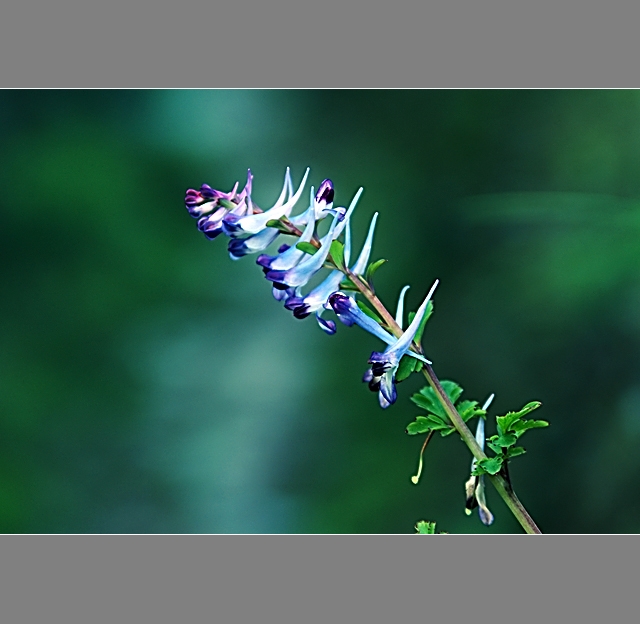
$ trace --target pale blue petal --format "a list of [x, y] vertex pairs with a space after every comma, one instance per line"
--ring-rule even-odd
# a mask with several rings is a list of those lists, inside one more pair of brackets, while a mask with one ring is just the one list
[[[305, 285], [317, 271], [321, 269], [330, 251], [331, 242], [338, 237], [348, 222], [360, 196], [363, 190], [362, 187], [356, 194], [343, 221], [338, 221], [338, 217], [334, 217], [332, 224], [328, 232], [322, 240], [320, 250], [314, 254], [304, 259], [292, 269], [286, 271], [285, 275], [278, 277], [277, 281], [292, 287]], [[267, 272], [267, 279], [271, 275]]]
[[402, 290], [399, 297], [397, 307], [395, 319], [401, 330], [403, 326], [404, 302], [405, 292], [411, 287], [407, 284]]
[[399, 362], [400, 358], [408, 351], [412, 341], [418, 329], [424, 315], [426, 311], [427, 305], [434, 291], [438, 284], [438, 280], [436, 280], [424, 300], [417, 312], [412, 322], [406, 330], [393, 346], [387, 349], [386, 353], [390, 360], [394, 359]]
[[368, 264], [371, 251], [373, 238], [377, 220], [378, 213], [375, 213], [372, 218], [367, 236], [359, 257], [354, 265], [351, 269], [352, 272], [359, 275], [364, 273]]
[[310, 169], [307, 168], [301, 183], [295, 194], [284, 203], [279, 200], [272, 208], [262, 213], [247, 216], [242, 218], [233, 224], [234, 232], [238, 231], [251, 234], [261, 231], [269, 220], [278, 219], [284, 216], [288, 216], [300, 197], [307, 180]]

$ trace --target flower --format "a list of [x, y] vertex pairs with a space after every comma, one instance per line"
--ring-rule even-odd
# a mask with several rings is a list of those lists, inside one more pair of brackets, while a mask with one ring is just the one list
[[[315, 312], [317, 322], [326, 333], [333, 335], [336, 331], [336, 325], [334, 321], [322, 318], [323, 308], [332, 309], [329, 300], [331, 295], [339, 290], [340, 284], [344, 278], [342, 271], [336, 270], [331, 272], [327, 278], [307, 295], [302, 297], [299, 288], [294, 289], [294, 294], [286, 298], [285, 307], [293, 312], [295, 317], [301, 319]], [[373, 236], [378, 214], [374, 213], [366, 239], [358, 259], [351, 269], [353, 273], [363, 273], [368, 263], [371, 250]], [[345, 230], [345, 244], [343, 256], [345, 265], [348, 265], [350, 258], [351, 242], [350, 223], [347, 223]], [[343, 317], [342, 320], [348, 325], [354, 324]], [[354, 295], [350, 295], [351, 299], [355, 302]], [[390, 340], [394, 340], [392, 336], [388, 334]]]
[[[485, 492], [484, 475], [477, 476], [472, 474], [469, 479], [465, 484], [466, 501], [465, 508], [465, 514], [470, 515], [475, 507], [478, 507], [479, 516], [483, 524], [487, 526], [491, 525], [494, 520], [494, 516], [488, 508], [486, 501]], [[479, 417], [475, 437], [476, 441], [482, 450], [484, 450], [485, 442], [485, 422], [483, 416]], [[481, 409], [485, 410], [489, 407], [495, 395], [491, 394]], [[477, 461], [474, 456], [471, 465], [471, 473], [475, 469]]]
[[369, 360], [371, 367], [365, 374], [363, 379], [368, 382], [371, 390], [379, 392], [379, 403], [383, 409], [396, 402], [397, 394], [395, 384], [395, 375], [402, 357], [406, 354], [416, 357], [409, 349], [426, 311], [427, 305], [438, 283], [436, 279], [411, 323], [401, 336], [383, 352], [373, 352]]
[[199, 190], [189, 189], [186, 191], [185, 202], [185, 206], [193, 218], [199, 218], [213, 211], [218, 205], [220, 199], [232, 200], [235, 197], [238, 186], [237, 181], [231, 192], [225, 193], [212, 189], [209, 185], [203, 184]]
[[[320, 250], [314, 254], [302, 259], [294, 267], [287, 269], [272, 269], [265, 273], [266, 278], [274, 283], [275, 287], [283, 290], [303, 286], [307, 283], [316, 272], [321, 269], [330, 251], [332, 241], [337, 239], [348, 222], [364, 189], [360, 188], [354, 197], [342, 221], [339, 214], [335, 215], [329, 230], [320, 242]], [[298, 248], [292, 248], [284, 252], [285, 254], [294, 249]]]
[[335, 313], [341, 322], [348, 326], [357, 325], [380, 339], [387, 344], [391, 345], [395, 343], [397, 339], [391, 334], [382, 328], [379, 323], [364, 313], [357, 304], [354, 298], [339, 291], [330, 295], [329, 299], [329, 303]]
[[[265, 274], [270, 270], [276, 270], [285, 271], [295, 267], [306, 254], [295, 246], [282, 245], [278, 250], [278, 254], [274, 256], [262, 254], [257, 258], [256, 263], [263, 267]], [[305, 228], [297, 242], [310, 242], [315, 231], [316, 222], [314, 217], [315, 213], [315, 205], [313, 199], [313, 186], [311, 192], [312, 200], [308, 209], [301, 215], [306, 223]]]
[[265, 249], [276, 240], [280, 232], [275, 228], [267, 228], [258, 233], [243, 239], [233, 238], [229, 241], [228, 250], [230, 256], [232, 260], [237, 260], [246, 255], [256, 253]]
[[[315, 312], [317, 321], [321, 329], [329, 334], [335, 334], [336, 330], [336, 325], [334, 321], [322, 318], [322, 313], [331, 294], [335, 292], [339, 289], [340, 283], [344, 277], [344, 273], [340, 270], [333, 270], [325, 280], [305, 296], [301, 297], [300, 288], [293, 289], [293, 293], [286, 299], [285, 308], [292, 311], [294, 316], [299, 319], [303, 319]], [[345, 264], [349, 263], [351, 246], [350, 223], [347, 222], [345, 233], [345, 244], [343, 254]]]
[[215, 239], [222, 231], [222, 224], [224, 217], [231, 213], [237, 216], [244, 216], [249, 209], [249, 203], [253, 177], [249, 168], [245, 186], [241, 192], [237, 194], [238, 182], [234, 186], [231, 192], [226, 193], [212, 189], [209, 185], [203, 184], [199, 192], [192, 189], [187, 190], [185, 204], [189, 212], [194, 218], [198, 218], [197, 228], [211, 240]]
[[[260, 213], [254, 214], [252, 210], [245, 215], [234, 214], [232, 211], [223, 218], [222, 223], [225, 234], [231, 237], [239, 237], [248, 234], [256, 234], [267, 227], [267, 223], [271, 220], [276, 220], [289, 215], [291, 211], [300, 198], [308, 177], [310, 169], [306, 170], [302, 180], [295, 194], [291, 197], [290, 171], [288, 167], [285, 176], [285, 181], [280, 196], [272, 208]], [[251, 197], [248, 194], [247, 201], [249, 207], [252, 207]], [[288, 199], [284, 201], [288, 193]]]

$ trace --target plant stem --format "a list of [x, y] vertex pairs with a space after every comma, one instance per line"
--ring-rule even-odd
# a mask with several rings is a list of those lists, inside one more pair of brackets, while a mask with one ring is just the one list
[[[487, 457], [475, 440], [474, 436], [453, 405], [440, 383], [431, 366], [424, 364], [423, 373], [429, 384], [435, 392], [453, 424], [467, 446], [478, 461]], [[532, 534], [540, 534], [540, 530], [520, 501], [509, 483], [500, 474], [494, 475], [487, 474], [487, 476], [525, 531]]]
[[[444, 390], [431, 366], [424, 364], [422, 371], [427, 381], [436, 394], [452, 423], [471, 452], [477, 460], [488, 458], [476, 441], [474, 436], [456, 409]], [[486, 474], [515, 517], [527, 533], [536, 534], [542, 533], [518, 498], [509, 482], [500, 475], [494, 475]], [[398, 325], [395, 320], [375, 294], [365, 279], [347, 269], [346, 274], [356, 286], [361, 293], [372, 305], [396, 337], [402, 335], [402, 330]], [[412, 349], [423, 355], [421, 346], [413, 342]]]

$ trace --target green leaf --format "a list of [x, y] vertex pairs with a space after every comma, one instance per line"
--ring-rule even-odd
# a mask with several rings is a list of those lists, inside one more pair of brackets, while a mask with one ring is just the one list
[[[421, 389], [419, 393], [412, 395], [411, 400], [418, 406], [425, 410], [438, 415], [448, 420], [446, 413], [434, 390], [427, 386]], [[454, 405], [463, 391], [462, 389], [456, 382], [444, 380], [440, 383]]]
[[503, 461], [502, 457], [493, 457], [491, 458], [483, 459], [478, 462], [477, 466], [483, 471], [491, 475], [497, 474], [500, 470], [502, 466]]
[[508, 458], [515, 457], [523, 454], [526, 452], [524, 448], [519, 446], [517, 447], [512, 447], [508, 449], [507, 450], [507, 454], [506, 452]]
[[366, 281], [370, 283], [372, 278], [375, 273], [381, 266], [388, 261], [385, 259], [381, 259], [374, 262], [370, 263], [365, 272], [365, 277]]
[[267, 222], [265, 226], [278, 229], [281, 233], [290, 234], [291, 232], [289, 227], [280, 219], [272, 219]]
[[429, 414], [426, 418], [431, 424], [433, 429], [447, 428], [451, 426], [447, 418], [439, 416], [433, 414]]
[[463, 389], [455, 382], [449, 380], [445, 380], [441, 382], [441, 386], [449, 397], [452, 403], [456, 402], [463, 392]]
[[236, 204], [229, 200], [225, 199], [218, 199], [218, 204], [222, 207], [229, 209], [233, 209], [237, 207], [237, 204]]
[[358, 289], [355, 285], [350, 278], [347, 277], [340, 282], [340, 290], [351, 291], [358, 291]]
[[296, 248], [308, 254], [313, 255], [319, 251], [317, 247], [308, 242], [303, 242], [296, 243]]
[[435, 397], [435, 393], [433, 393], [429, 387], [425, 387], [418, 393], [414, 394], [411, 398], [412, 402], [422, 409], [445, 418], [446, 414], [443, 407]]
[[445, 437], [452, 434], [456, 431], [455, 427], [451, 426], [447, 426], [439, 430], [442, 437]]
[[[497, 454], [501, 454], [502, 452], [502, 447], [500, 446], [490, 439], [488, 440], [487, 441], [487, 445]], [[496, 437], [498, 436], [493, 436]]]
[[484, 416], [487, 412], [478, 407], [478, 402], [476, 401], [465, 400], [460, 402], [456, 407], [457, 410], [464, 421], [466, 422], [475, 416]]
[[345, 270], [344, 257], [344, 244], [339, 241], [335, 240], [331, 242], [330, 251], [331, 257], [333, 261], [338, 269]]
[[362, 311], [364, 313], [371, 318], [376, 321], [376, 322], [381, 323], [382, 321], [378, 315], [365, 304], [362, 302], [358, 300], [357, 303], [358, 306]]
[[[422, 337], [426, 324], [433, 312], [434, 307], [431, 299], [427, 305], [426, 311], [414, 338], [414, 343], [415, 341], [418, 345], [421, 341]], [[408, 319], [409, 325], [415, 317], [415, 312], [409, 312]]]
[[416, 369], [416, 364], [423, 364], [420, 361], [412, 357], [404, 355], [401, 360], [396, 373], [396, 382], [400, 382], [404, 380], [410, 376]]
[[508, 434], [503, 434], [499, 436], [492, 436], [491, 440], [496, 446], [506, 448], [514, 445], [517, 439], [516, 435], [510, 433], [506, 433]]
[[519, 437], [525, 432], [530, 429], [539, 428], [543, 428], [549, 426], [549, 422], [542, 420], [520, 420], [511, 425], [511, 430]]
[[411, 422], [407, 427], [406, 432], [410, 435], [415, 435], [429, 432], [432, 428], [426, 417], [422, 416], [417, 416], [415, 421]]
[[447, 421], [444, 418], [431, 414], [427, 416], [417, 416], [415, 420], [407, 426], [406, 432], [410, 435], [414, 435], [428, 432], [432, 430], [440, 432], [443, 437], [454, 432], [455, 428]]
[[541, 407], [542, 403], [538, 401], [532, 401], [525, 405], [518, 413], [520, 417], [524, 416], [538, 408]]
[[496, 419], [497, 429], [500, 435], [501, 434], [508, 432], [515, 421], [516, 422], [518, 419], [518, 415], [515, 413], [509, 413], [504, 416], [497, 416]]
[[[541, 403], [537, 401], [533, 401], [524, 406], [522, 409], [517, 412], [510, 412], [503, 416], [498, 416], [496, 419], [499, 434], [506, 433], [513, 431], [513, 427], [516, 422], [520, 420], [526, 415], [541, 406]], [[539, 422], [545, 422], [544, 420]]]
[[419, 521], [415, 527], [417, 534], [435, 534], [435, 529], [436, 523], [428, 521]]

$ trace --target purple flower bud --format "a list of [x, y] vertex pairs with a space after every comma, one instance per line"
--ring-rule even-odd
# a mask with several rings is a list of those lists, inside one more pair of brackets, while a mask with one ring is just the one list
[[222, 207], [211, 215], [202, 217], [198, 221], [198, 229], [204, 233], [206, 237], [213, 241], [222, 231], [222, 219], [228, 212], [226, 208]]

